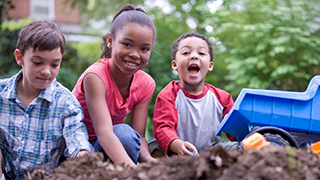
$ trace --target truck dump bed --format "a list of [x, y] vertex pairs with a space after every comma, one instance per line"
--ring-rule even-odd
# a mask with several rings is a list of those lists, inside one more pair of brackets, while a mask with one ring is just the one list
[[229, 113], [225, 116], [220, 126], [217, 134], [221, 135], [222, 130], [223, 131], [235, 137], [241, 142], [250, 132], [253, 127], [258, 126], [273, 126], [281, 128], [287, 131], [300, 132], [320, 135], [320, 91], [319, 87], [320, 83], [320, 75], [319, 75], [312, 78], [305, 92], [282, 91], [278, 90], [272, 90], [252, 89], [246, 88], [242, 89], [233, 106]]

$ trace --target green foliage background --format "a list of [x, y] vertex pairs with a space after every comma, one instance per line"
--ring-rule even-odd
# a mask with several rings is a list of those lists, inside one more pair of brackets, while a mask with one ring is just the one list
[[[319, 74], [320, 54], [320, 4], [318, 0], [224, 0], [219, 8], [214, 11], [211, 5], [220, 1], [200, 0], [191, 1], [187, 0], [176, 1], [172, 0], [162, 0], [168, 3], [169, 11], [163, 11], [163, 8], [154, 5], [156, 1], [148, 0], [143, 1], [121, 0], [115, 1], [107, 0], [103, 1], [93, 0], [65, 0], [66, 4], [72, 2], [73, 7], [81, 9], [83, 20], [83, 25], [90, 29], [93, 21], [103, 22], [104, 28], [92, 29], [93, 33], [101, 36], [108, 31], [112, 17], [121, 6], [128, 3], [143, 7], [154, 21], [157, 29], [157, 40], [150, 59], [149, 66], [144, 70], [155, 79], [157, 85], [149, 111], [148, 133], [152, 135], [152, 119], [154, 104], [156, 96], [167, 83], [178, 78], [171, 70], [171, 43], [182, 34], [189, 32], [195, 32], [203, 34], [213, 42], [215, 54], [214, 65], [214, 70], [207, 75], [206, 82], [230, 92], [235, 100], [242, 88], [252, 88], [273, 89], [297, 91], [304, 91], [312, 77]], [[57, 78], [60, 82], [71, 90], [82, 72], [91, 64], [100, 58], [100, 41], [89, 43], [74, 43], [68, 42], [66, 53], [64, 57], [61, 69]], [[24, 24], [14, 23], [9, 21], [3, 23], [0, 29], [0, 64], [1, 70], [0, 77], [10, 76], [21, 68], [16, 65], [13, 57], [13, 52], [19, 28]], [[0, 0], [0, 6], [8, 0]]]
[[304, 91], [308, 85], [309, 81], [314, 75], [319, 74], [320, 52], [320, 42], [319, 1], [299, 1], [295, 0], [289, 1], [265, 0], [252, 0], [248, 1], [236, 1], [235, 5], [232, 0], [225, 4], [215, 15], [215, 22], [209, 23], [217, 26], [210, 35], [217, 37], [223, 43], [225, 50], [218, 53], [228, 66], [226, 66], [228, 73], [225, 78], [230, 82], [225, 88], [235, 96], [243, 87], [300, 91]]

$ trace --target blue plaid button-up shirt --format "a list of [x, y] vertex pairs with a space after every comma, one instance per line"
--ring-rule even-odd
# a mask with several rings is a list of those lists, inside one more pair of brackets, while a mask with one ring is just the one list
[[42, 167], [51, 168], [59, 165], [59, 158], [63, 155], [66, 157], [75, 157], [80, 150], [93, 151], [92, 147], [88, 141], [88, 136], [86, 128], [82, 122], [83, 114], [80, 104], [70, 91], [55, 80], [45, 89], [41, 91], [38, 97], [33, 100], [28, 107], [24, 107], [20, 101], [16, 89], [17, 81], [23, 76], [21, 71], [11, 78], [0, 80], [0, 147], [6, 162], [5, 170], [9, 175], [14, 174], [18, 180], [23, 174], [36, 168]]

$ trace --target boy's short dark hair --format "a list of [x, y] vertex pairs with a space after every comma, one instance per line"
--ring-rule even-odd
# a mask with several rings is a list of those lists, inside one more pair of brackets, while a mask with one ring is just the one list
[[171, 55], [172, 60], [175, 60], [176, 58], [176, 54], [178, 50], [178, 48], [180, 41], [189, 37], [195, 37], [199, 38], [203, 40], [208, 44], [210, 57], [210, 61], [213, 61], [214, 55], [212, 45], [212, 43], [203, 35], [195, 33], [187, 33], [182, 35], [176, 40], [175, 40], [172, 46], [172, 50]]
[[61, 53], [64, 54], [66, 43], [64, 35], [60, 28], [54, 23], [46, 20], [36, 20], [24, 26], [21, 30], [17, 41], [16, 47], [20, 52], [23, 56], [27, 48], [32, 47], [34, 51], [36, 50], [43, 51], [48, 50], [50, 51], [60, 47]]

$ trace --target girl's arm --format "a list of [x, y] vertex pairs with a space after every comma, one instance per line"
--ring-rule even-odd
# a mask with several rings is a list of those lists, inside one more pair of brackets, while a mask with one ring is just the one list
[[114, 134], [112, 121], [107, 104], [105, 97], [106, 90], [105, 86], [103, 82], [97, 75], [93, 74], [89, 74], [84, 78], [83, 87], [85, 94], [86, 102], [92, 123], [99, 142], [105, 152], [109, 157], [115, 164], [119, 164], [124, 163], [125, 166], [136, 167], [135, 163], [134, 163], [126, 152], [118, 137]]
[[132, 111], [131, 120], [131, 127], [137, 131], [139, 133], [141, 141], [140, 157], [139, 161], [141, 162], [145, 162], [156, 161], [156, 159], [152, 157], [149, 151], [148, 144], [145, 138], [145, 134], [147, 119], [148, 112], [148, 108], [152, 99], [152, 96], [150, 96], [147, 100], [142, 103], [135, 105]]

